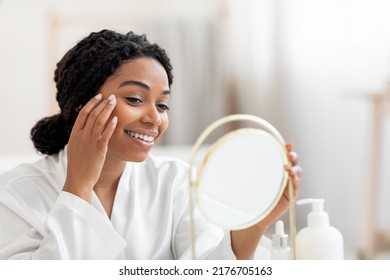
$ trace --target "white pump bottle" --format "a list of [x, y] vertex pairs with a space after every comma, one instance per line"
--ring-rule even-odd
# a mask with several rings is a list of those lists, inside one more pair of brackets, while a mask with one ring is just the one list
[[329, 215], [324, 210], [324, 199], [305, 199], [297, 201], [298, 206], [299, 205], [312, 203], [312, 212], [309, 213], [307, 219], [307, 227], [298, 232], [296, 239], [296, 258], [303, 260], [340, 260], [344, 259], [344, 251], [343, 238], [340, 232], [335, 228], [329, 225]]

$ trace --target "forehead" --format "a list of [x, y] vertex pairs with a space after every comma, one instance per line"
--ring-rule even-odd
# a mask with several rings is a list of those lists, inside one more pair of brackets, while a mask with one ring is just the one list
[[131, 60], [122, 64], [117, 70], [107, 81], [108, 82], [121, 83], [129, 79], [138, 81], [143, 82], [147, 84], [158, 84], [165, 87], [165, 88], [169, 89], [168, 78], [167, 74], [164, 68], [157, 60], [150, 58], [136, 58], [138, 59]]

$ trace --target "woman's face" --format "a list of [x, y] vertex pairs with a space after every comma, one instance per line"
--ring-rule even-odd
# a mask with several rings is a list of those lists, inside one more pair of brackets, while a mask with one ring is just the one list
[[117, 103], [111, 117], [117, 116], [118, 122], [115, 130], [110, 140], [107, 155], [107, 159], [114, 158], [124, 161], [140, 162], [145, 160], [150, 150], [162, 135], [168, 127], [169, 121], [167, 112], [170, 93], [169, 83], [166, 71], [163, 67], [157, 60], [150, 58], [137, 58], [122, 65], [114, 75], [107, 79], [101, 88], [101, 92], [105, 98], [112, 94], [116, 95]]

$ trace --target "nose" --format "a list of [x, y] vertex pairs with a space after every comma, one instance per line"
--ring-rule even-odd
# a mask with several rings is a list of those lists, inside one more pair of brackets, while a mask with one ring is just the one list
[[145, 111], [142, 120], [145, 123], [152, 124], [150, 125], [156, 126], [160, 126], [161, 122], [161, 117], [159, 112], [155, 105], [154, 104], [146, 107], [144, 108], [146, 109]]

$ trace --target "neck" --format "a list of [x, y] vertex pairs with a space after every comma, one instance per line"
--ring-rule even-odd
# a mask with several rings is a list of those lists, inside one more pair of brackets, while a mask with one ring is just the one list
[[117, 160], [115, 161], [111, 160], [108, 158], [106, 158], [105, 162], [102, 169], [101, 174], [94, 188], [95, 192], [98, 191], [103, 191], [116, 190], [120, 178], [122, 174], [126, 164], [126, 162]]
[[106, 212], [110, 219], [113, 207], [117, 189], [119, 181], [125, 167], [125, 161], [114, 161], [106, 159], [99, 179], [94, 188], [94, 191], [98, 197]]

